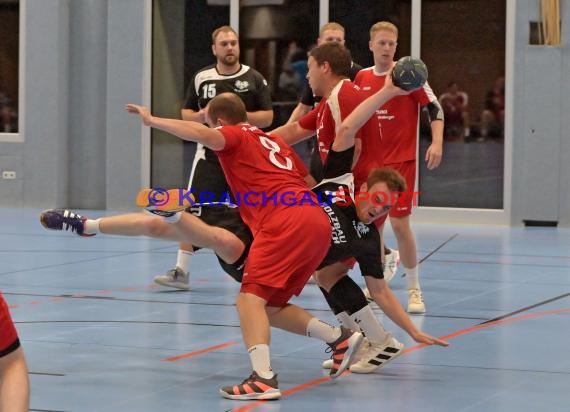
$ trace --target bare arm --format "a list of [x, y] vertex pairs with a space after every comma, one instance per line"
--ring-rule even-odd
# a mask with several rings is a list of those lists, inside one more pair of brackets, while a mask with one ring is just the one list
[[301, 118], [312, 110], [312, 107], [299, 102], [291, 114], [286, 124], [294, 123], [295, 122], [301, 119]]
[[182, 109], [181, 112], [181, 116], [183, 120], [188, 121], [192, 121], [204, 124], [205, 122], [206, 124], [206, 110], [204, 109], [199, 110], [201, 111], [197, 111], [190, 109]]
[[419, 330], [413, 323], [408, 315], [405, 311], [397, 298], [389, 287], [384, 279], [376, 279], [369, 276], [365, 277], [367, 285], [372, 296], [383, 312], [395, 323], [408, 333], [415, 341], [429, 345], [434, 344], [442, 346], [450, 345], [445, 341], [432, 336]]
[[339, 128], [332, 146], [333, 150], [339, 152], [348, 149], [354, 145], [354, 137], [357, 131], [365, 124], [378, 108], [382, 106], [393, 97], [400, 95], [410, 94], [393, 85], [390, 74], [388, 74], [383, 88], [363, 101], [344, 119]]
[[182, 139], [200, 143], [213, 150], [222, 150], [225, 146], [225, 138], [221, 132], [215, 129], [210, 128], [198, 122], [173, 119], [169, 119], [152, 116], [147, 107], [132, 104], [128, 104], [124, 107], [127, 112], [139, 115], [143, 124], [147, 126], [162, 130], [166, 132], [177, 136]]
[[271, 131], [270, 133], [279, 136], [289, 145], [293, 145], [310, 137], [314, 135], [316, 131], [312, 130], [305, 129], [297, 122], [289, 123], [279, 127]]
[[315, 179], [311, 174], [307, 174], [307, 175], [303, 177], [303, 178], [305, 182], [309, 188], [313, 188], [317, 183]]
[[431, 128], [432, 142], [426, 151], [425, 160], [427, 163], [427, 168], [430, 170], [437, 168], [441, 164], [443, 152], [443, 141], [444, 121], [435, 119], [431, 121], [430, 126]]
[[272, 124], [274, 115], [273, 110], [261, 110], [253, 112], [247, 112], [247, 117], [249, 123], [258, 127], [261, 128], [269, 127]]

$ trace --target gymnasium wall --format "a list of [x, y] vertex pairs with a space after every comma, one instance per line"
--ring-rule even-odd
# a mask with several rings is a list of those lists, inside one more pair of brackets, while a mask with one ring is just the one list
[[520, 225], [523, 220], [538, 221], [558, 221], [560, 226], [570, 226], [570, 161], [570, 118], [570, 86], [569, 82], [570, 64], [570, 3], [561, 0], [562, 39], [561, 45], [557, 47], [529, 45], [529, 21], [540, 21], [538, 1], [518, 0], [516, 10], [516, 25], [514, 59], [514, 82], [512, 91], [514, 95], [513, 120], [513, 155], [511, 224]]
[[84, 1], [62, 0], [28, 0], [25, 10], [25, 141], [21, 143], [0, 142], [2, 169], [13, 168], [17, 173], [17, 180], [0, 180], [0, 205], [45, 208], [59, 206], [79, 208], [104, 208], [124, 210], [131, 209], [141, 181], [141, 125], [122, 110], [125, 102], [142, 102], [143, 82], [143, 46], [144, 20], [142, 3], [138, 0], [100, 0]]

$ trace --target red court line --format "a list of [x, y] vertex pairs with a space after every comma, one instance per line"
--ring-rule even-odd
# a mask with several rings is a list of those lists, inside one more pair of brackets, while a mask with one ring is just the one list
[[207, 348], [192, 352], [176, 356], [170, 357], [163, 359], [163, 361], [171, 362], [175, 362], [179, 360], [184, 359], [202, 354], [220, 349], [237, 344], [238, 344], [238, 342], [232, 341], [226, 343]]
[[[444, 336], [441, 336], [440, 339], [449, 340], [469, 333], [478, 330], [493, 326], [497, 326], [518, 321], [550, 315], [562, 313], [570, 313], [570, 308], [564, 308], [549, 311], [533, 313], [528, 314], [477, 325], [468, 328], [462, 329]], [[319, 385], [332, 379], [328, 377], [324, 377], [309, 381], [282, 392], [282, 397]], [[247, 412], [270, 401], [263, 400], [254, 402], [245, 406], [232, 409], [232, 412]], [[425, 344], [419, 344], [403, 350], [401, 356], [423, 348], [429, 346]], [[342, 374], [350, 373], [349, 371]]]

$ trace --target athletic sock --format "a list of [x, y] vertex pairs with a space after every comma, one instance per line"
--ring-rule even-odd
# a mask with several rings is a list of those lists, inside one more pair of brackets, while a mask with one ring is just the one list
[[380, 343], [384, 342], [384, 341], [388, 335], [388, 333], [378, 319], [377, 319], [369, 305], [366, 306], [366, 307], [353, 314], [350, 316], [354, 323], [357, 324], [364, 334], [371, 342]]
[[313, 337], [321, 340], [327, 343], [331, 343], [337, 340], [341, 335], [341, 328], [333, 326], [317, 318], [313, 317], [308, 323], [306, 335], [309, 337]]
[[361, 329], [359, 324], [355, 322], [351, 316], [345, 311], [344, 311], [337, 314], [336, 315], [337, 320], [345, 327], [354, 331], [360, 331]]
[[258, 344], [248, 348], [248, 351], [250, 358], [253, 370], [262, 378], [266, 379], [270, 379], [273, 377], [274, 373], [270, 365], [270, 352], [268, 344]]
[[411, 268], [404, 268], [406, 274], [407, 288], [408, 290], [413, 289], [420, 289], [419, 278], [419, 270], [417, 264], [415, 267]]
[[177, 257], [176, 266], [186, 273], [189, 273], [190, 266], [190, 262], [191, 258], [194, 253], [193, 251], [188, 251], [180, 249], [178, 251]]
[[99, 229], [101, 219], [95, 219], [97, 220], [91, 219], [87, 219], [84, 224], [84, 233], [89, 234], [93, 234], [100, 233], [100, 227]]

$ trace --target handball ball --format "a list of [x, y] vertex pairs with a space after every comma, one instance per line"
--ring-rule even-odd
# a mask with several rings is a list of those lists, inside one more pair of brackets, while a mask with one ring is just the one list
[[395, 65], [391, 74], [394, 85], [406, 91], [416, 89], [424, 85], [428, 77], [428, 72], [427, 67], [421, 59], [409, 56], [405, 56], [398, 60]]

